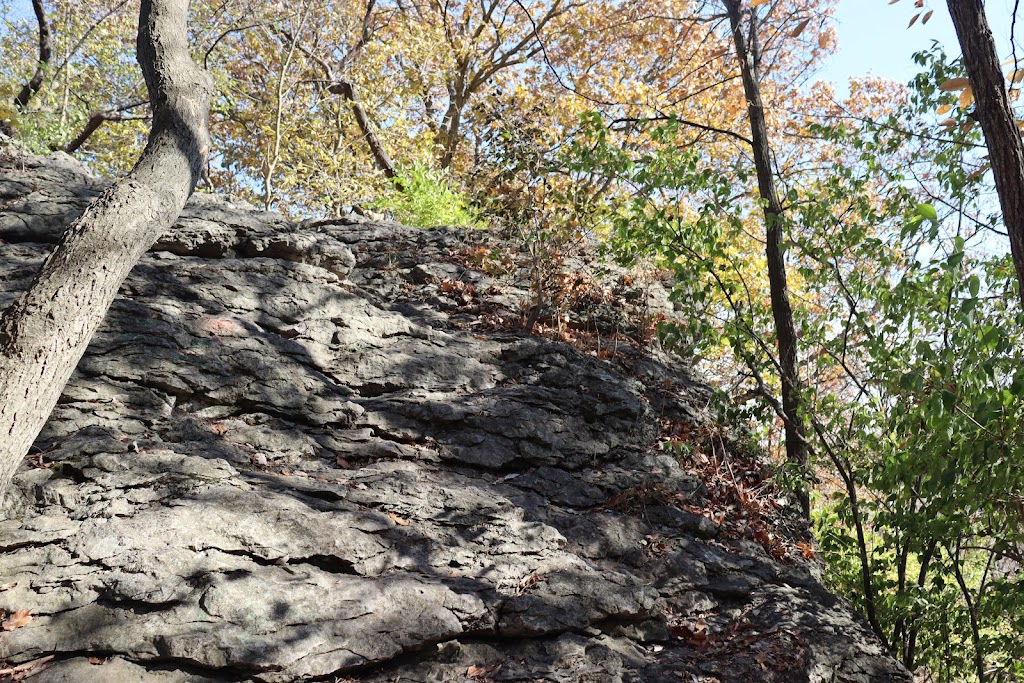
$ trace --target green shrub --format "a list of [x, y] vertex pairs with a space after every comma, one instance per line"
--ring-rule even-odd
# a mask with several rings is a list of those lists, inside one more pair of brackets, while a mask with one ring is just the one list
[[384, 212], [397, 221], [417, 227], [455, 226], [476, 228], [483, 227], [479, 217], [461, 192], [454, 188], [447, 173], [435, 170], [425, 163], [417, 162], [401, 172], [397, 180], [395, 193], [377, 202], [375, 208]]

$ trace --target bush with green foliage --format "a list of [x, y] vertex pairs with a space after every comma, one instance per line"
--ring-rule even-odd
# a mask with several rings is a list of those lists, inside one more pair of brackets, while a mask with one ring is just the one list
[[[952, 93], [937, 87], [963, 70], [936, 50], [917, 57], [923, 69], [905, 103], [883, 121], [821, 120], [806, 131], [833, 160], [824, 171], [782, 177], [787, 208], [787, 256], [795, 274], [793, 299], [800, 335], [807, 414], [819, 480], [815, 520], [828, 580], [858, 605], [881, 640], [910, 668], [927, 672], [933, 681], [1024, 681], [1024, 353], [1024, 315], [1018, 308], [1013, 269], [999, 234], [1000, 215], [984, 173], [983, 141]], [[681, 144], [680, 125], [670, 120], [649, 130], [656, 147], [638, 154], [611, 144], [599, 117], [593, 117], [590, 141], [577, 147], [578, 163], [612, 169], [634, 193], [617, 208], [614, 248], [624, 261], [649, 256], [674, 270], [679, 305], [704, 326], [677, 334], [684, 348], [746, 377], [738, 414], [759, 422], [762, 435], [778, 427], [771, 396], [779, 394], [769, 302], [755, 251], [746, 248], [744, 222], [761, 211], [746, 189], [750, 173], [740, 162], [729, 170]], [[934, 111], [951, 104], [954, 123], [940, 135], [919, 132], [934, 128]]]
[[454, 226], [472, 228], [482, 227], [478, 214], [463, 195], [455, 188], [447, 174], [434, 169], [426, 163], [418, 162], [400, 171], [395, 184], [395, 191], [376, 203], [374, 207], [399, 222], [418, 227]]

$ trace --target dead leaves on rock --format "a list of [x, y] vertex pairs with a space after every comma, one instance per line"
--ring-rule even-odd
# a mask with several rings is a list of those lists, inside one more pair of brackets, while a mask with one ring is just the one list
[[388, 512], [388, 517], [398, 525], [401, 526], [409, 526], [410, 522], [394, 513]]
[[670, 612], [666, 612], [670, 632], [676, 639], [695, 649], [694, 658], [704, 663], [714, 659], [730, 663], [723, 666], [722, 671], [733, 669], [735, 678], [728, 679], [741, 683], [759, 683], [764, 680], [779, 680], [777, 675], [805, 670], [806, 661], [806, 639], [800, 634], [784, 628], [776, 624], [768, 626], [757, 618], [759, 610], [755, 608], [746, 611], [738, 618], [726, 624], [713, 624], [703, 618], [689, 618]]
[[12, 631], [25, 626], [32, 621], [30, 610], [18, 610], [8, 614], [0, 623], [0, 630], [7, 632]]
[[12, 683], [23, 680], [38, 673], [49, 666], [55, 655], [49, 655], [44, 657], [12, 667], [4, 668], [0, 668], [0, 682], [5, 683]]
[[780, 502], [781, 494], [774, 481], [769, 463], [764, 462], [756, 451], [734, 443], [717, 431], [706, 428], [697, 428], [687, 423], [664, 420], [661, 424], [662, 450], [676, 454], [681, 466], [705, 484], [706, 497], [702, 504], [683, 504], [677, 506], [683, 510], [706, 517], [716, 524], [720, 540], [741, 539], [751, 540], [762, 546], [768, 554], [777, 560], [791, 562], [799, 558], [810, 560], [815, 558], [815, 550], [806, 538], [795, 538], [787, 532], [789, 516]]
[[490, 680], [488, 676], [500, 668], [501, 664], [499, 663], [490, 666], [484, 667], [472, 665], [467, 669], [466, 678], [476, 681], [486, 681]]

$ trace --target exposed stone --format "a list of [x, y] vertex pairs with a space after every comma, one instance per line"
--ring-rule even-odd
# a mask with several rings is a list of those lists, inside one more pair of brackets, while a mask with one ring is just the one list
[[[529, 304], [527, 285], [466, 266], [456, 253], [480, 234], [420, 230], [355, 218], [299, 223], [221, 197], [199, 196], [129, 277], [4, 504], [0, 533], [0, 610], [33, 610], [30, 623], [0, 636], [7, 666], [55, 656], [32, 680], [47, 683], [199, 683], [352, 679], [363, 681], [458, 681], [474, 666], [495, 681], [910, 681], [847, 606], [819, 586], [808, 567], [780, 564], [755, 544], [722, 539], [715, 522], [684, 507], [702, 502], [703, 484], [657, 447], [659, 420], [708, 422], [710, 393], [669, 354], [623, 345], [616, 361], [520, 333], [475, 325], [479, 312], [514, 321]], [[0, 306], [14, 298], [64, 228], [103, 187], [67, 157], [41, 158], [0, 153]], [[717, 646], [703, 649], [679, 629], [685, 619], [704, 623]], [[638, 304], [671, 313], [663, 290], [628, 293]], [[615, 312], [609, 308], [592, 317], [595, 325]]]

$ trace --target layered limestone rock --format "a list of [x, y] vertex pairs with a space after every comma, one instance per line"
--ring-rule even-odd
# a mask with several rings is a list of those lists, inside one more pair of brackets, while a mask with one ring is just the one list
[[[846, 604], [833, 597], [800, 562], [779, 563], [753, 542], [724, 538], [711, 520], [666, 501], [701, 502], [702, 484], [657, 446], [660, 420], [701, 425], [712, 419], [711, 393], [666, 354], [623, 346], [613, 360], [479, 321], [517, 318], [528, 293], [465, 263], [466, 235], [358, 220], [298, 223], [217, 197], [196, 196], [177, 225], [133, 271], [6, 500], [0, 531], [0, 607], [7, 613], [31, 609], [30, 623], [0, 635], [0, 666], [33, 673], [32, 682], [400, 681], [910, 681]], [[0, 307], [24, 288], [59, 232], [103, 186], [67, 157], [40, 158], [0, 149]]]

